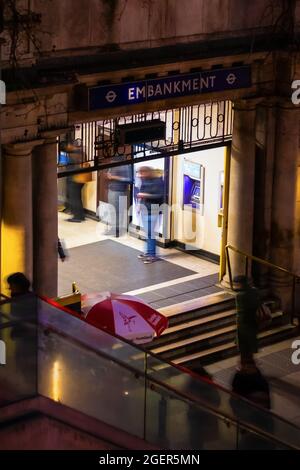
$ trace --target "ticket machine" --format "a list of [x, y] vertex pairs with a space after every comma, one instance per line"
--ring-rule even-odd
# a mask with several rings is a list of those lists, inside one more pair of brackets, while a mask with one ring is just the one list
[[193, 208], [198, 210], [203, 208], [204, 171], [204, 167], [199, 163], [193, 162], [186, 159], [184, 160], [183, 183], [183, 205], [189, 205]]

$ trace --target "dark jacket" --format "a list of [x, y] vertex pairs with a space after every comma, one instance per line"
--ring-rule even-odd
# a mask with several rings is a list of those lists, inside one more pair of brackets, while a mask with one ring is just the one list
[[164, 183], [161, 177], [153, 178], [143, 179], [139, 193], [145, 193], [149, 196], [140, 199], [141, 204], [143, 204], [149, 212], [151, 209], [151, 205], [159, 205], [163, 204], [164, 200]]
[[124, 165], [117, 167], [113, 167], [109, 170], [109, 174], [112, 176], [116, 176], [117, 177], [122, 178], [122, 180], [109, 180], [108, 186], [109, 190], [114, 191], [126, 192], [128, 189], [128, 185], [132, 183], [133, 179], [132, 174], [132, 169], [130, 165]]
[[18, 338], [22, 339], [26, 341], [28, 337], [32, 335], [35, 330], [37, 321], [37, 298], [33, 292], [29, 292], [22, 295], [12, 297], [10, 305], [11, 305], [11, 320], [14, 324], [11, 330], [11, 338], [14, 339]]

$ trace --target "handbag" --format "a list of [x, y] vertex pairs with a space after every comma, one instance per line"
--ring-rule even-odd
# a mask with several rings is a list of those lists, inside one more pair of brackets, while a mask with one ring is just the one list
[[[77, 183], [84, 183], [82, 184], [89, 182], [93, 180], [93, 177], [92, 172], [86, 172], [88, 173], [83, 173], [75, 174], [73, 177], [73, 181]], [[82, 168], [89, 168], [90, 166], [91, 165], [87, 162], [86, 162], [81, 165]]]
[[264, 328], [270, 325], [272, 321], [272, 314], [270, 309], [266, 304], [262, 303], [258, 308], [256, 311], [256, 317], [257, 323], [259, 328]]
[[65, 261], [65, 260], [68, 256], [68, 254], [65, 246], [64, 241], [63, 241], [58, 238], [58, 254], [61, 261]]
[[98, 216], [100, 221], [104, 223], [108, 224], [110, 223], [112, 219], [111, 212], [111, 207], [109, 203], [103, 201], [99, 201], [99, 205], [96, 212]]

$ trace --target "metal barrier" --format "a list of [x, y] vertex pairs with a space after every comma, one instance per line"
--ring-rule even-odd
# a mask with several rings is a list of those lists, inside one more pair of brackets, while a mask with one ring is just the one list
[[[72, 161], [68, 152], [59, 153], [58, 162], [58, 177], [64, 177], [72, 174], [105, 169], [120, 164], [145, 161], [195, 151], [200, 149], [226, 145], [232, 139], [233, 117], [233, 109], [232, 102], [227, 100], [211, 101], [204, 103], [152, 112], [127, 115], [109, 119], [79, 123], [74, 128], [74, 137], [77, 136], [76, 142], [78, 145], [76, 163]], [[119, 125], [151, 122], [158, 119], [166, 125], [166, 135], [164, 139], [148, 141], [136, 145], [120, 144], [116, 130]], [[89, 170], [83, 167], [84, 162], [90, 162]], [[57, 142], [59, 148], [61, 143]]]
[[[7, 340], [7, 365], [0, 369], [0, 407], [27, 398], [41, 395], [145, 440], [154, 445], [170, 449], [281, 449], [300, 449], [299, 428], [286, 420], [233, 394], [208, 380], [197, 378], [193, 373], [189, 375], [174, 365], [161, 361], [158, 357], [139, 347], [78, 320], [75, 316], [63, 314], [58, 307], [42, 299], [31, 296], [32, 310], [21, 300], [18, 310], [21, 314], [16, 320], [16, 326], [5, 321], [0, 327], [2, 338]], [[34, 328], [24, 329], [22, 335], [10, 335], [14, 326], [23, 327], [31, 323]], [[15, 307], [8, 302], [7, 308], [12, 307], [12, 314]], [[24, 318], [24, 314], [30, 314], [30, 318]]]

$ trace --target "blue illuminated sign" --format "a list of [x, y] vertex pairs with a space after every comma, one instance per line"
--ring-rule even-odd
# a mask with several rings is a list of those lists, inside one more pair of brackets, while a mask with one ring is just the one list
[[88, 109], [93, 110], [130, 105], [185, 96], [229, 90], [251, 87], [251, 66], [234, 67], [236, 68], [214, 70], [147, 80], [136, 82], [132, 82], [92, 87], [88, 88]]

